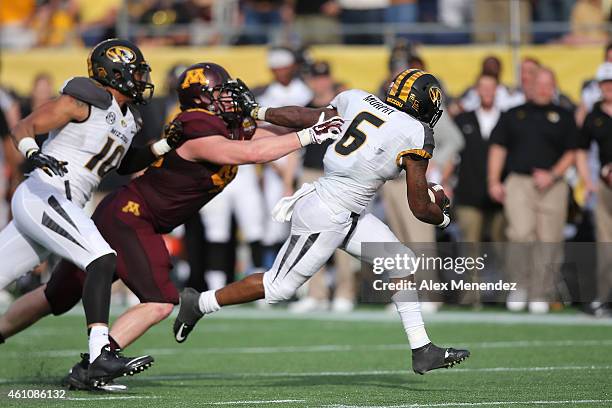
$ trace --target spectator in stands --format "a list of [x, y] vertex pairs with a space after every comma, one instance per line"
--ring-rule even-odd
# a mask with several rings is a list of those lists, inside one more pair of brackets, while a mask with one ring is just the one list
[[155, 0], [147, 4], [139, 10], [137, 16], [132, 16], [132, 18], [136, 17], [136, 22], [140, 24], [146, 25], [150, 28], [144, 33], [137, 35], [138, 44], [165, 45], [186, 45], [190, 43], [190, 32], [185, 26], [198, 16], [199, 9], [190, 1]]
[[77, 4], [79, 12], [79, 29], [83, 43], [87, 47], [93, 46], [104, 39], [116, 37], [115, 26], [123, 0], [75, 0]]
[[[583, 85], [581, 93], [581, 99], [580, 104], [576, 111], [576, 122], [581, 126], [585, 117], [592, 109], [595, 103], [601, 99], [601, 89], [598, 80], [594, 78], [586, 81]], [[612, 62], [612, 42], [606, 46], [604, 56], [604, 62]]]
[[[551, 244], [562, 242], [568, 204], [568, 186], [563, 179], [565, 172], [574, 162], [577, 143], [577, 130], [572, 113], [554, 104], [555, 80], [553, 71], [541, 67], [536, 77], [532, 100], [503, 114], [491, 135], [488, 169], [488, 189], [492, 199], [503, 204], [508, 225], [507, 236], [512, 243], [522, 243], [530, 245], [512, 246], [508, 258], [508, 271], [510, 280], [518, 283], [520, 290], [511, 292], [506, 303], [510, 310], [523, 310], [528, 300], [530, 313], [547, 313], [553, 292], [553, 285], [561, 255], [560, 247]], [[508, 175], [503, 185], [501, 180], [505, 169]]]
[[[418, 4], [418, 0], [390, 0], [390, 5], [386, 7], [384, 16], [386, 24], [394, 24], [395, 26], [393, 31], [396, 32], [409, 25], [418, 21], [419, 13]], [[406, 34], [400, 33], [402, 37], [406, 37]]]
[[[591, 309], [596, 315], [605, 313], [604, 304], [611, 300], [610, 293], [612, 286], [612, 251], [610, 245], [612, 241], [612, 62], [606, 62], [599, 67], [596, 78], [601, 88], [602, 99], [595, 104], [591, 112], [587, 115], [582, 128], [577, 157], [577, 167], [580, 175], [585, 183], [588, 192], [597, 192], [597, 203], [595, 211], [596, 233], [597, 242], [604, 245], [599, 247], [597, 252], [598, 268], [597, 282], [598, 296], [596, 301], [591, 304]], [[600, 166], [599, 171], [600, 179], [598, 184], [592, 181], [588, 162], [588, 152], [593, 142], [598, 145]]]
[[495, 76], [483, 74], [477, 81], [476, 88], [479, 97], [480, 105], [476, 110], [463, 113], [457, 116], [455, 120], [464, 137], [465, 144], [460, 153], [460, 161], [458, 167], [458, 181], [453, 195], [456, 215], [461, 234], [461, 240], [467, 242], [479, 242], [488, 239], [494, 241], [503, 241], [504, 236], [503, 227], [503, 214], [501, 205], [491, 200], [487, 190], [487, 163], [491, 132], [498, 122], [501, 112], [495, 104], [496, 91], [498, 87], [498, 81]]
[[[337, 312], [348, 312], [354, 308], [356, 294], [355, 289], [354, 263], [351, 256], [340, 250], [336, 250], [333, 259], [335, 267], [335, 287], [331, 310]], [[343, 90], [342, 85], [336, 82], [332, 77], [329, 64], [320, 60], [311, 65], [306, 81], [313, 92], [313, 99], [305, 106], [313, 108], [319, 108], [327, 106], [337, 94]], [[329, 263], [312, 277], [308, 284], [308, 291], [305, 297], [299, 301], [290, 305], [290, 310], [298, 313], [329, 309], [329, 288], [327, 275]], [[303, 151], [301, 176], [298, 184], [311, 183], [323, 175], [323, 158], [327, 148], [333, 143], [331, 141], [315, 146], [307, 146]]]
[[295, 30], [299, 37], [302, 44], [327, 44], [339, 42], [339, 31], [338, 16], [340, 12], [340, 8], [337, 2], [333, 0], [293, 0], [295, 19], [294, 18]]
[[[510, 29], [511, 7], [513, 2], [505, 0], [474, 0], [474, 26], [473, 38], [475, 42], [482, 43], [504, 42], [505, 43], [510, 41]], [[520, 9], [520, 22], [522, 27], [527, 28], [531, 20], [531, 6], [529, 0], [518, 0]], [[521, 42], [526, 43], [530, 41], [530, 33], [528, 29], [522, 29]]]
[[77, 40], [76, 31], [78, 16], [78, 8], [77, 3], [73, 0], [46, 0], [38, 7], [35, 18], [35, 24], [38, 36], [38, 46], [45, 46], [77, 45]]
[[32, 18], [34, 17], [36, 6], [36, 0], [26, 0], [12, 1], [0, 1], [0, 49], [24, 49], [32, 47], [36, 42], [36, 33], [32, 27]]
[[241, 42], [248, 44], [263, 44], [272, 43], [274, 38], [278, 33], [284, 23], [288, 23], [292, 17], [292, 9], [290, 0], [245, 0], [242, 7], [242, 11], [244, 19], [244, 26], [245, 30]]
[[[551, 23], [562, 22], [568, 22], [575, 2], [577, 0], [546, 0], [544, 1], [537, 1], [533, 2], [534, 12], [534, 21], [539, 22]], [[547, 42], [559, 38], [564, 33], [560, 30], [558, 31], [552, 31], [536, 33], [534, 35], [534, 41], [540, 43]]]
[[577, 0], [572, 11], [570, 20], [571, 26], [571, 33], [564, 38], [564, 42], [572, 44], [599, 43], [604, 43], [609, 40], [609, 36], [605, 26], [606, 22], [608, 22], [611, 16], [609, 3], [601, 0]]
[[389, 0], [337, 0], [341, 7], [340, 20], [342, 24], [343, 40], [344, 44], [381, 44], [383, 40], [380, 28], [380, 24], [384, 22], [384, 17], [385, 9], [389, 4]]

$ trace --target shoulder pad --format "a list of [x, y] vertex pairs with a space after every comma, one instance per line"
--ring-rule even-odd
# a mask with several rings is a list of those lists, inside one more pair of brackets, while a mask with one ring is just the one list
[[66, 82], [60, 91], [63, 94], [69, 95], [79, 100], [101, 109], [108, 109], [112, 103], [112, 95], [98, 82], [89, 78], [83, 77], [73, 77]]

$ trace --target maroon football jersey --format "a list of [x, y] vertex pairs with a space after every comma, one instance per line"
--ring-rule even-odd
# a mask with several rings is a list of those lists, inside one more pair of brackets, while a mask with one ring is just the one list
[[[130, 182], [129, 188], [135, 188], [142, 197], [145, 204], [149, 210], [155, 230], [160, 233], [167, 233], [183, 223], [222, 190], [227, 184], [233, 180], [237, 172], [237, 165], [221, 165], [209, 162], [194, 162], [183, 159], [175, 151], [171, 151], [155, 163], [141, 176]], [[214, 135], [221, 135], [229, 137], [229, 131], [225, 122], [217, 116], [207, 111], [199, 109], [190, 109], [180, 113], [176, 116], [182, 123], [185, 140], [189, 140]], [[245, 127], [233, 131], [240, 133], [246, 131]]]

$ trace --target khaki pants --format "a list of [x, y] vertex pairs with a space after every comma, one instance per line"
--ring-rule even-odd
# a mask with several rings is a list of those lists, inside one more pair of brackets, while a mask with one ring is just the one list
[[[336, 273], [334, 298], [341, 298], [355, 301], [356, 295], [354, 271], [359, 268], [357, 261], [352, 256], [341, 250], [336, 250], [334, 256]], [[321, 268], [308, 282], [308, 296], [320, 300], [327, 300], [329, 297], [329, 290], [326, 279], [325, 268]], [[304, 168], [299, 184], [310, 183], [316, 180], [323, 175], [323, 171]]]
[[550, 245], [554, 243], [562, 243], [568, 205], [568, 185], [562, 181], [556, 183], [546, 191], [540, 192], [536, 189], [531, 176], [512, 174], [506, 179], [506, 200], [504, 206], [505, 215], [508, 222], [507, 237], [511, 243], [534, 243], [531, 245], [509, 246], [506, 262], [506, 270], [509, 274], [508, 278], [517, 283], [522, 288], [527, 290], [529, 301], [550, 300], [554, 286], [554, 280], [557, 276], [562, 258], [561, 245]]
[[[497, 33], [491, 32], [473, 32], [473, 41], [483, 43], [500, 42], [508, 42], [510, 39], [510, 30], [509, 32], [511, 13], [511, 1], [505, 0], [476, 0], [474, 6], [474, 27], [480, 27], [487, 28], [486, 25], [495, 25], [501, 34], [501, 38], [497, 36]], [[520, 21], [523, 28], [521, 38], [521, 42], [525, 43], [530, 41], [531, 36], [528, 32], [527, 28], [531, 19], [531, 9], [528, 0], [520, 0]]]
[[599, 299], [604, 302], [609, 299], [610, 293], [612, 286], [612, 188], [608, 187], [602, 180], [599, 185], [598, 199], [595, 212], [596, 228], [596, 235], [599, 245], [597, 254], [598, 260], [598, 291]]
[[407, 201], [407, 188], [405, 180], [400, 178], [386, 182], [382, 188], [382, 196], [384, 201], [386, 218], [389, 226], [401, 242], [406, 243], [424, 243], [435, 242], [435, 226], [423, 222], [417, 219], [409, 208]]
[[462, 242], [481, 242], [485, 235], [485, 231], [488, 231], [488, 235], [493, 242], [500, 242], [505, 240], [504, 230], [505, 223], [503, 211], [501, 209], [495, 210], [483, 210], [479, 208], [471, 206], [460, 206], [455, 207], [456, 218], [462, 237]]

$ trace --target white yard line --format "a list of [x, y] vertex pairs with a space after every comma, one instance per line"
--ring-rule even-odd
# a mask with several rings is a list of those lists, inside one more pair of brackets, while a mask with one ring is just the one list
[[[369, 352], [382, 351], [409, 350], [409, 345], [405, 343], [392, 344], [356, 345], [328, 345], [294, 346], [246, 347], [205, 347], [188, 350], [190, 354], [264, 354], [287, 353], [313, 353], [365, 351]], [[490, 349], [545, 347], [591, 347], [612, 346], [612, 339], [604, 339], [600, 340], [527, 340], [505, 341], [475, 342], [468, 342], [456, 341], [454, 345], [475, 349], [483, 348]], [[75, 357], [77, 354], [74, 349], [65, 349], [61, 350], [28, 351], [28, 356], [61, 358], [68, 357]], [[152, 348], [145, 350], [152, 355], [173, 355], [184, 354], [185, 350], [178, 347], [173, 348]], [[3, 358], [23, 358], [23, 352], [12, 351], [1, 354]]]
[[283, 400], [256, 400], [234, 401], [210, 402], [200, 402], [201, 405], [237, 405], [258, 404], [274, 404], [297, 403], [305, 403], [307, 400], [288, 399]]
[[432, 403], [421, 404], [385, 405], [344, 405], [338, 404], [324, 406], [328, 408], [412, 408], [455, 407], [503, 406], [514, 405], [557, 405], [562, 404], [566, 405], [571, 404], [571, 406], [579, 404], [607, 404], [612, 402], [612, 400], [597, 400], [592, 399], [588, 400], [544, 400], [522, 401], [502, 401], [480, 402]]

